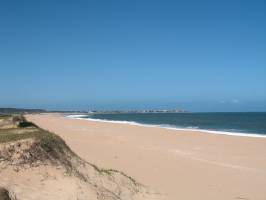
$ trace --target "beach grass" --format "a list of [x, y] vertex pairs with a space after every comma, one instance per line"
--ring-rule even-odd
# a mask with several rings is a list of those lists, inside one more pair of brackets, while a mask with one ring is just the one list
[[9, 196], [9, 193], [7, 189], [0, 187], [0, 200], [11, 200]]
[[[32, 163], [38, 161], [44, 161], [48, 159], [53, 163], [59, 164], [65, 167], [67, 174], [74, 174], [84, 179], [83, 175], [79, 173], [77, 169], [73, 165], [72, 158], [76, 158], [80, 159], [68, 146], [63, 139], [55, 134], [48, 131], [40, 128], [31, 122], [29, 122], [22, 116], [1, 116], [2, 120], [0, 123], [0, 143], [16, 143], [24, 140], [31, 139], [35, 142], [34, 143], [29, 151], [31, 156], [24, 162], [28, 163]], [[102, 175], [106, 174], [106, 175], [110, 176], [114, 173], [117, 173], [129, 179], [136, 186], [138, 185], [137, 181], [131, 177], [122, 172], [112, 169], [106, 169], [100, 168], [93, 164], [88, 162], [82, 161], [86, 163], [91, 166]], [[4, 127], [8, 126], [12, 128], [1, 128], [1, 123], [5, 125]]]

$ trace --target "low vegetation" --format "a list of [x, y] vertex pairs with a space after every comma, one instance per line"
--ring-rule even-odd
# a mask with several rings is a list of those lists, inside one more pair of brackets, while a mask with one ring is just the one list
[[4, 188], [0, 187], [0, 200], [11, 200], [11, 198], [10, 198], [8, 190]]
[[[15, 166], [17, 170], [25, 168], [24, 166], [37, 167], [41, 165], [58, 166], [64, 169], [66, 174], [70, 176], [74, 176], [95, 188], [97, 192], [97, 199], [124, 199], [123, 195], [129, 195], [133, 196], [140, 191], [141, 185], [136, 182], [133, 178], [119, 171], [111, 169], [102, 169], [81, 159], [73, 152], [71, 150], [59, 136], [42, 129], [32, 123], [27, 121], [23, 116], [17, 115], [0, 115], [0, 168], [3, 161], [5, 166]], [[0, 200], [8, 198], [4, 196], [7, 194], [8, 190], [0, 189]], [[129, 200], [134, 198], [125, 198]], [[108, 184], [110, 188], [106, 188]]]

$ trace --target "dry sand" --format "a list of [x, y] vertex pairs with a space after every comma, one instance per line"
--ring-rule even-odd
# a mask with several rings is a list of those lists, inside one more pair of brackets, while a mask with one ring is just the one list
[[123, 124], [118, 124], [65, 118], [59, 115], [51, 114], [43, 114], [41, 115], [28, 115], [27, 119], [32, 121], [41, 127], [57, 134], [63, 138], [73, 151], [77, 153], [80, 157], [101, 167], [108, 168], [112, 168], [123, 171], [145, 185], [150, 187], [163, 194], [170, 200], [193, 200], [197, 199], [206, 200], [266, 200], [266, 138], [258, 138], [218, 135], [200, 132], [180, 131], [138, 126]]

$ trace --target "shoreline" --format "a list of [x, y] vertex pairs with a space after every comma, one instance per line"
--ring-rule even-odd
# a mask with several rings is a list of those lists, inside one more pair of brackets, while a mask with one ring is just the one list
[[50, 131], [60, 136], [73, 151], [81, 158], [102, 168], [113, 169], [121, 171], [131, 176], [140, 183], [165, 196], [167, 200], [185, 199], [188, 200], [200, 199], [209, 200], [224, 200], [245, 199], [262, 200], [266, 199], [265, 189], [266, 185], [266, 138], [244, 137], [235, 137], [224, 135], [212, 134], [208, 134], [198, 131], [198, 134], [192, 131], [180, 131], [154, 127], [135, 126], [127, 124], [109, 123], [87, 120], [74, 119], [57, 114], [42, 114], [38, 115], [28, 115], [25, 117], [43, 129]]
[[110, 123], [119, 124], [125, 124], [135, 126], [149, 127], [156, 128], [166, 129], [170, 130], [183, 131], [199, 132], [203, 133], [220, 135], [235, 136], [242, 137], [261, 138], [266, 138], [266, 134], [249, 133], [239, 132], [235, 132], [210, 130], [206, 129], [180, 128], [169, 125], [170, 126], [164, 125], [157, 125], [140, 123], [132, 121], [128, 121], [110, 120], [100, 119], [86, 118], [82, 118], [89, 115], [65, 115], [66, 118], [84, 120], [98, 122]]

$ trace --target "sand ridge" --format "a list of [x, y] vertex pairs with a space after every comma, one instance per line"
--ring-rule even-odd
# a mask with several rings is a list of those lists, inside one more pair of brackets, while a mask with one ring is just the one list
[[159, 194], [144, 186], [128, 175], [120, 171], [113, 169], [100, 168], [92, 163], [82, 159], [70, 149], [68, 145], [57, 135], [42, 129], [32, 123], [27, 121], [21, 116], [5, 116], [3, 120], [13, 127], [11, 128], [6, 128], [6, 124], [1, 124], [0, 135], [0, 200], [15, 200], [33, 200], [37, 199], [42, 200], [46, 199], [69, 200], [77, 199], [82, 200], [153, 200], [163, 200], [163, 195]]

